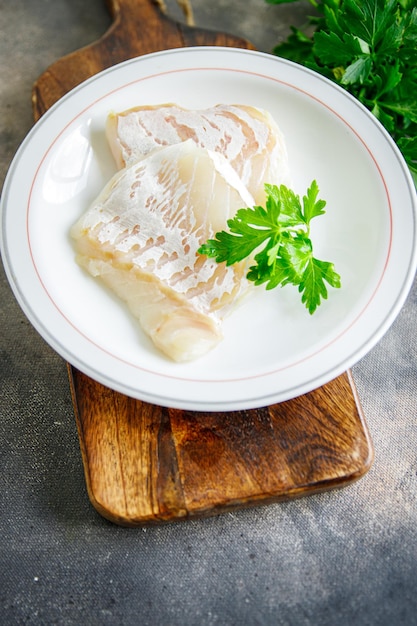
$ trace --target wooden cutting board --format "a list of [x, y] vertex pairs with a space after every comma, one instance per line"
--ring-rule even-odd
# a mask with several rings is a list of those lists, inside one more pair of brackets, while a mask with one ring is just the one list
[[[133, 526], [156, 522], [184, 519], [227, 511], [240, 507], [277, 501], [346, 485], [359, 478], [370, 468], [373, 456], [372, 445], [350, 373], [346, 373], [319, 389], [290, 401], [259, 409], [227, 413], [193, 412], [164, 408], [129, 398], [104, 387], [68, 364], [69, 376], [89, 498], [99, 513], [115, 523]], [[160, 3], [152, 0], [109, 0], [108, 4], [113, 20], [111, 28], [100, 40], [56, 62], [38, 79], [33, 88], [33, 104], [35, 120], [71, 88], [98, 72], [118, 62], [150, 52], [193, 45], [217, 45], [254, 48], [249, 42], [226, 34], [210, 32], [173, 21], [161, 11]]]

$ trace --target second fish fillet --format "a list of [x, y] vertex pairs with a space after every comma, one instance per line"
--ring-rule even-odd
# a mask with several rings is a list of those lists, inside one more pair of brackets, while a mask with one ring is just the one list
[[235, 170], [258, 204], [263, 204], [265, 200], [264, 183], [290, 185], [290, 177], [286, 147], [283, 134], [269, 112], [252, 106], [220, 104], [203, 110], [189, 110], [174, 104], [140, 106], [118, 113], [108, 115], [106, 131], [109, 144], [118, 167], [130, 165], [155, 149], [179, 143], [190, 139], [199, 146], [223, 155]]

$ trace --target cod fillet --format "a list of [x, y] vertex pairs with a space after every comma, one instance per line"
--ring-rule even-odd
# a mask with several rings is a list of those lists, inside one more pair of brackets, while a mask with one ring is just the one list
[[126, 303], [156, 347], [172, 359], [179, 362], [195, 359], [210, 351], [222, 338], [221, 321], [250, 287], [246, 279], [247, 265], [243, 262], [227, 267], [197, 253], [199, 246], [226, 226], [227, 219], [234, 216], [239, 207], [254, 206], [254, 200], [226, 158], [221, 154], [199, 146], [189, 139], [148, 153], [116, 173], [93, 203], [72, 228], [78, 263], [93, 276], [99, 278]]

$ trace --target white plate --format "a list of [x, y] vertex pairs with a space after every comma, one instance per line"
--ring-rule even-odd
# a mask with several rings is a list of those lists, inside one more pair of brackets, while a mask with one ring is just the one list
[[[411, 176], [396, 146], [375, 118], [341, 88], [303, 67], [267, 54], [235, 49], [206, 47], [173, 50], [145, 56], [114, 66], [77, 87], [41, 118], [23, 143], [10, 167], [2, 198], [2, 252], [9, 280], [22, 309], [46, 341], [64, 358], [91, 377], [120, 392], [155, 404], [197, 410], [229, 410], [251, 408], [283, 401], [315, 389], [348, 369], [375, 345], [396, 317], [410, 288], [416, 267], [416, 194]], [[318, 181], [321, 197], [327, 201], [327, 214], [315, 221], [313, 235], [317, 257], [333, 261], [342, 278], [342, 290], [330, 289], [329, 298], [312, 317], [300, 303], [297, 290], [289, 286], [269, 292], [261, 288], [224, 322], [225, 341], [207, 356], [190, 364], [173, 364], [155, 350], [123, 305], [76, 265], [68, 231], [115, 170], [103, 133], [107, 112], [139, 105], [173, 102], [188, 108], [203, 108], [219, 103], [248, 104], [269, 109], [285, 134], [297, 193], [303, 194], [313, 179]]]

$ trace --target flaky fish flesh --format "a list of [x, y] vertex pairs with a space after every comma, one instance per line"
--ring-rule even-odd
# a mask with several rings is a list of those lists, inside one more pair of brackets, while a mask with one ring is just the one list
[[119, 168], [129, 165], [158, 148], [179, 143], [190, 139], [201, 147], [222, 154], [230, 163], [254, 198], [256, 204], [263, 204], [265, 200], [264, 183], [290, 185], [290, 178], [286, 145], [281, 131], [269, 112], [252, 106], [222, 104], [203, 110], [188, 110], [174, 104], [139, 106], [120, 113], [112, 113], [108, 116], [106, 131], [109, 144], [116, 162]]
[[240, 207], [253, 206], [254, 200], [228, 161], [221, 154], [201, 147], [191, 140], [154, 150], [115, 174], [96, 200], [72, 228], [78, 262], [92, 275], [99, 278], [125, 301], [157, 348], [177, 362], [188, 361], [203, 355], [222, 339], [221, 320], [249, 288], [246, 278], [247, 267], [244, 262], [228, 267], [196, 253], [200, 245], [226, 226], [226, 222]]

